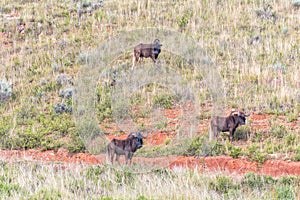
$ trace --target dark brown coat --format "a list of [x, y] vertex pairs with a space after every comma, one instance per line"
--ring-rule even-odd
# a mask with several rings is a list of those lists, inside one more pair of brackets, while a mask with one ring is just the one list
[[160, 44], [160, 40], [159, 39], [155, 39], [153, 43], [149, 44], [145, 44], [141, 43], [134, 47], [134, 61], [133, 65], [135, 65], [140, 59], [140, 63], [141, 62], [143, 58], [147, 58], [149, 57], [154, 61], [152, 62], [156, 63], [159, 53], [160, 55], [161, 49], [162, 44]]
[[237, 127], [246, 123], [246, 117], [250, 116], [250, 114], [246, 115], [245, 113], [238, 111], [238, 113], [236, 114], [232, 114], [232, 113], [228, 116], [227, 117], [215, 116], [211, 119], [210, 125], [210, 129], [211, 133], [210, 139], [212, 139], [212, 136], [217, 138], [220, 132], [230, 132], [230, 140], [231, 142], [234, 136], [234, 133]]

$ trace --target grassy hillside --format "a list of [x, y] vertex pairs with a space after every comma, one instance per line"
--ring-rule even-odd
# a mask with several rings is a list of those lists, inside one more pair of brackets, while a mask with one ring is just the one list
[[[7, 0], [0, 3], [1, 84], [1, 88], [8, 88], [2, 93], [0, 109], [2, 114], [0, 126], [1, 148], [6, 149], [40, 148], [44, 150], [64, 147], [74, 152], [84, 151], [85, 146], [78, 136], [80, 134], [76, 128], [72, 114], [72, 97], [74, 81], [82, 64], [78, 60], [80, 53], [96, 48], [103, 41], [123, 31], [147, 27], [157, 27], [173, 30], [192, 37], [209, 55], [224, 81], [225, 103], [228, 108], [241, 108], [253, 112], [281, 115], [285, 116], [285, 122], [297, 121], [300, 111], [300, 99], [299, 89], [300, 85], [299, 54], [300, 37], [299, 20], [299, 7], [293, 6], [291, 1], [205, 1], [166, 1], [159, 3], [152, 1], [104, 1], [103, 5], [97, 1], [93, 2], [81, 1], [13, 1]], [[131, 101], [132, 105], [143, 105], [148, 101], [145, 90], [150, 92], [151, 105], [159, 105], [166, 108], [173, 106], [177, 99], [158, 86], [148, 85], [145, 89], [134, 95]], [[99, 120], [103, 126], [108, 126], [113, 120], [110, 95], [113, 89], [104, 85], [105, 80], [99, 80], [99, 85], [95, 92], [97, 96], [96, 106]], [[193, 85], [201, 84], [197, 78], [202, 75], [194, 73], [192, 65], [164, 50], [159, 58], [169, 64], [170, 69], [180, 72]], [[129, 71], [132, 63], [131, 51], [127, 54], [117, 57], [111, 66], [118, 73]], [[293, 152], [300, 152], [296, 142], [300, 140], [297, 133], [284, 124], [281, 125], [275, 119], [274, 130], [279, 126], [286, 131], [284, 135], [294, 134], [292, 145]], [[204, 83], [201, 88], [196, 106], [212, 105], [210, 94]], [[211, 109], [199, 110], [199, 118], [210, 118]], [[155, 122], [158, 130], [164, 128], [164, 123]], [[147, 108], [138, 114], [147, 118]]]

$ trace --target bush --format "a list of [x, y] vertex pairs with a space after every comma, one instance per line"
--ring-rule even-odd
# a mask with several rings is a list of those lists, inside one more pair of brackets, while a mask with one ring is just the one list
[[160, 106], [166, 109], [170, 109], [172, 107], [173, 103], [173, 96], [171, 95], [164, 94], [160, 94], [156, 96], [155, 96], [153, 101], [154, 105]]
[[209, 189], [211, 190], [215, 190], [217, 192], [225, 194], [229, 192], [231, 190], [238, 190], [240, 188], [239, 185], [234, 183], [232, 179], [232, 178], [222, 175], [218, 175], [215, 180], [209, 182]]
[[265, 175], [261, 175], [253, 173], [254, 172], [248, 172], [250, 173], [246, 173], [241, 181], [241, 187], [246, 191], [251, 191], [255, 190], [264, 191], [269, 191], [275, 186], [273, 185], [278, 185], [282, 186], [282, 185], [278, 180], [273, 178], [273, 177]]
[[101, 122], [106, 119], [111, 119], [112, 117], [111, 97], [111, 94], [109, 88], [107, 87], [101, 86], [103, 87], [99, 87], [96, 89], [97, 101], [97, 106], [98, 120]]
[[286, 127], [284, 125], [272, 124], [271, 128], [270, 129], [271, 136], [278, 138], [283, 138], [287, 133]]
[[267, 154], [262, 151], [260, 147], [254, 144], [250, 145], [248, 149], [245, 153], [245, 154], [249, 156], [250, 160], [255, 161], [259, 163], [263, 163], [265, 162], [267, 158]]
[[230, 148], [230, 152], [229, 155], [233, 158], [238, 158], [238, 157], [241, 153], [242, 152], [242, 148], [233, 146]]
[[41, 139], [41, 143], [40, 147], [42, 151], [51, 150], [56, 150], [63, 146], [63, 143], [56, 140], [52, 138], [48, 137], [49, 138]]
[[247, 140], [251, 133], [251, 127], [249, 125], [245, 125], [243, 126], [242, 126], [237, 129], [236, 130], [234, 134], [234, 139], [237, 140]]
[[67, 144], [67, 150], [73, 153], [84, 152], [86, 149], [85, 145], [81, 138], [75, 133], [71, 134], [70, 137], [71, 141]]
[[299, 144], [296, 150], [296, 152], [294, 158], [295, 161], [300, 161], [300, 146]]
[[226, 151], [225, 147], [223, 144], [216, 141], [214, 141], [208, 142], [208, 140], [207, 136], [203, 136], [199, 137], [196, 137], [190, 144], [186, 151], [185, 155], [192, 156], [211, 156], [224, 155]]
[[275, 199], [285, 200], [289, 200], [296, 199], [295, 192], [293, 186], [286, 185], [284, 186], [276, 186], [275, 189]]
[[18, 193], [21, 189], [21, 187], [20, 186], [16, 184], [4, 183], [0, 182], [0, 196], [4, 197], [5, 196], [11, 196], [16, 193]]

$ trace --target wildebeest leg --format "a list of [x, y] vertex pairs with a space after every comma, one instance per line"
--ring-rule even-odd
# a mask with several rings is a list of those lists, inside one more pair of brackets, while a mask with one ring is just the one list
[[120, 164], [119, 159], [120, 155], [116, 154], [116, 160], [120, 166]]
[[131, 165], [132, 161], [133, 153], [131, 151], [129, 154], [129, 158], [128, 156], [129, 160], [129, 165]]
[[113, 164], [114, 153], [111, 148], [109, 144], [107, 147], [107, 156], [106, 157], [107, 163], [109, 163]]
[[212, 132], [210, 137], [212, 138], [210, 139], [217, 139], [219, 134], [219, 132], [216, 126], [212, 125], [211, 130]]
[[234, 128], [231, 128], [229, 132], [230, 132], [230, 142], [234, 141], [233, 140], [233, 138], [235, 130]]
[[129, 150], [128, 152], [127, 150], [125, 153], [125, 164], [127, 165], [130, 154]]
[[111, 163], [112, 165], [114, 161], [113, 162], [114, 158], [114, 152], [111, 151], [109, 152], [110, 156], [109, 154]]
[[151, 58], [152, 59], [155, 64], [156, 62], [155, 55], [152, 55]]
[[139, 51], [134, 51], [133, 59], [133, 63], [132, 70], [138, 62], [140, 58], [141, 52]]
[[143, 57], [140, 57], [139, 59], [140, 63], [141, 65], [143, 61]]

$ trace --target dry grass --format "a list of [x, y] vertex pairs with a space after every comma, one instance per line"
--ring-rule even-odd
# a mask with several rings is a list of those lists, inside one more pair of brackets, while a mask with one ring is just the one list
[[299, 194], [299, 179], [292, 177], [273, 178], [266, 176], [255, 175], [250, 173], [245, 175], [226, 175], [218, 173], [203, 173], [193, 170], [178, 168], [171, 171], [167, 169], [158, 169], [152, 172], [144, 174], [135, 174], [133, 170], [129, 168], [118, 169], [107, 166], [90, 166], [75, 164], [61, 164], [57, 163], [49, 164], [37, 162], [20, 162], [16, 161], [11, 163], [1, 162], [0, 177], [0, 189], [1, 199], [225, 199], [270, 199], [274, 198], [285, 199], [295, 199]]
[[[44, 150], [64, 146], [77, 151], [82, 151], [84, 147], [79, 142], [75, 128], [74, 120], [70, 114], [56, 115], [52, 108], [58, 103], [71, 104], [71, 100], [59, 97], [59, 91], [73, 85], [57, 85], [57, 76], [63, 73], [68, 75], [74, 80], [82, 66], [78, 59], [81, 53], [96, 48], [101, 42], [123, 31], [149, 27], [157, 27], [180, 32], [194, 38], [213, 60], [214, 66], [220, 73], [224, 82], [225, 104], [230, 107], [238, 107], [264, 113], [272, 113], [286, 116], [288, 122], [298, 118], [300, 111], [300, 71], [299, 67], [300, 35], [300, 9], [292, 6], [290, 1], [269, 0], [243, 1], [238, 0], [168, 1], [159, 2], [153, 1], [118, 0], [104, 1], [104, 7], [79, 16], [77, 12], [77, 3], [73, 1], [55, 1], [51, 0], [35, 1], [22, 1], [6, 0], [0, 2], [0, 78], [13, 83], [13, 95], [10, 101], [1, 104], [0, 130], [1, 148], [32, 148], [41, 146]], [[168, 172], [163, 177], [160, 173], [135, 176], [126, 183], [127, 179], [122, 175], [118, 176], [107, 167], [95, 181], [85, 176], [89, 169], [85, 166], [74, 166], [70, 169], [61, 170], [49, 165], [35, 165], [20, 163], [15, 166], [4, 163], [1, 173], [8, 184], [16, 184], [19, 192], [3, 193], [3, 198], [19, 199], [25, 196], [39, 199], [41, 195], [52, 195], [65, 199], [86, 199], [108, 197], [115, 199], [142, 199], [142, 195], [150, 199], [201, 199], [206, 198], [217, 199], [228, 198], [221, 194], [217, 194], [208, 188], [208, 182], [217, 175], [203, 174], [181, 169], [175, 172]], [[202, 76], [194, 73], [187, 61], [177, 62], [178, 57], [163, 49], [159, 58], [169, 64], [171, 68], [181, 74], [194, 85], [198, 84], [197, 79]], [[258, 189], [253, 192], [242, 191], [228, 195], [229, 199], [277, 198], [276, 188], [271, 193]], [[121, 71], [127, 71], [131, 65], [131, 51], [115, 59], [110, 68], [122, 67]], [[203, 83], [204, 88], [200, 88], [199, 104], [212, 104], [209, 92]], [[299, 137], [288, 136], [286, 140], [298, 141]], [[291, 144], [291, 148], [300, 149], [296, 142]], [[269, 151], [276, 153], [276, 148], [268, 146]], [[20, 30], [19, 24], [26, 23], [24, 30]], [[63, 141], [66, 137], [71, 138], [72, 143]], [[266, 145], [272, 145], [276, 138], [272, 141]], [[294, 197], [299, 197], [299, 193], [295, 193]], [[285, 152], [291, 150], [283, 148]], [[189, 173], [193, 174], [191, 179]]]

